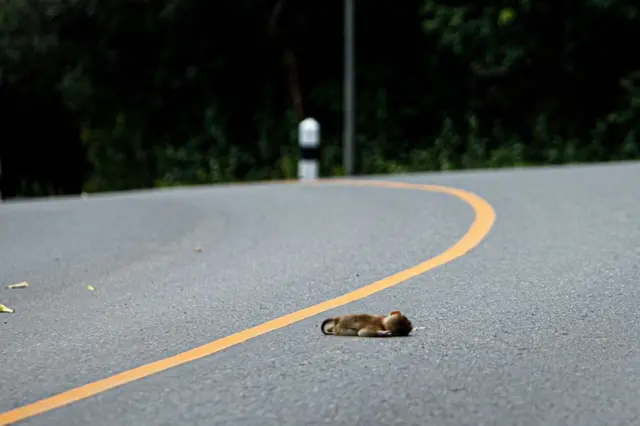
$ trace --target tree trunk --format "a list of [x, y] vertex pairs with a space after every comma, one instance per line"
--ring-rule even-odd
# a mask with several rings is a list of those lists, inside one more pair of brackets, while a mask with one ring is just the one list
[[284, 61], [288, 74], [289, 89], [291, 98], [296, 116], [297, 122], [301, 121], [305, 118], [304, 113], [302, 92], [300, 86], [297, 59], [295, 53], [287, 42], [285, 37], [278, 28], [278, 21], [281, 15], [285, 5], [285, 0], [278, 0], [273, 8], [269, 22], [269, 33], [278, 43], [282, 49]]

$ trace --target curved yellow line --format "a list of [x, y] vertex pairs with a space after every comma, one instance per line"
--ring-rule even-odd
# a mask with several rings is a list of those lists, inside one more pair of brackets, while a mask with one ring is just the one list
[[479, 244], [490, 231], [495, 221], [495, 211], [489, 203], [473, 193], [459, 189], [434, 185], [426, 185], [387, 181], [328, 179], [310, 183], [315, 184], [334, 184], [354, 186], [368, 186], [401, 189], [409, 189], [443, 193], [456, 197], [471, 206], [475, 212], [475, 219], [465, 235], [454, 245], [441, 254], [408, 269], [399, 272], [341, 296], [294, 312], [170, 357], [131, 369], [14, 409], [0, 414], [0, 425], [6, 425], [20, 421], [98, 394], [117, 387], [210, 355], [248, 340], [326, 311], [366, 297], [403, 282], [464, 255]]

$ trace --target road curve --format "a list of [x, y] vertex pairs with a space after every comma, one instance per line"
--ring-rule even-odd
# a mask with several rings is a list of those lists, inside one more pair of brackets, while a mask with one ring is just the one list
[[[636, 423], [640, 414], [638, 279], [640, 192], [640, 165], [630, 164], [381, 177], [376, 179], [438, 185], [469, 190], [490, 202], [499, 218], [482, 244], [459, 259], [331, 312], [404, 310], [424, 328], [408, 339], [345, 339], [322, 336], [317, 328], [321, 313], [208, 356], [24, 420], [24, 424], [61, 425], [100, 424], [242, 424], [255, 425], [380, 424], [524, 424], [618, 425]], [[17, 310], [0, 316], [0, 355], [3, 359], [0, 413], [133, 368], [170, 357], [264, 322], [337, 297], [445, 252], [464, 236], [477, 217], [469, 206], [450, 195], [434, 192], [321, 184], [201, 188], [0, 205], [0, 302]], [[30, 288], [8, 290], [5, 285], [26, 279]]]

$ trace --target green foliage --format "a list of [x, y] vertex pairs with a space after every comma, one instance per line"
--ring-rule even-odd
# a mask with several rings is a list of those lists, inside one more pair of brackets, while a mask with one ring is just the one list
[[[279, 0], [224, 2], [181, 0], [169, 2], [93, 1], [39, 2], [11, 0], [0, 9], [0, 106], [17, 128], [42, 125], [53, 101], [58, 124], [47, 129], [48, 138], [26, 137], [20, 131], [1, 135], [0, 153], [4, 174], [14, 163], [11, 194], [34, 195], [296, 177], [297, 169], [297, 122], [291, 94], [301, 93], [304, 113], [318, 119], [322, 126], [322, 175], [344, 175], [342, 164], [342, 7], [317, 0], [287, 3], [276, 21], [277, 39], [269, 28]], [[357, 164], [359, 173], [385, 173], [632, 159], [640, 157], [640, 61], [628, 47], [640, 42], [640, 6], [628, 0], [537, 1], [525, 0], [494, 1], [408, 0], [357, 5], [356, 90]], [[61, 153], [75, 152], [87, 158], [88, 168], [76, 161], [42, 175], [18, 166], [30, 162], [43, 169], [53, 143]], [[59, 170], [76, 168], [79, 182], [65, 182]], [[74, 128], [78, 139], [65, 137]], [[504, 10], [514, 12], [506, 20]], [[299, 84], [291, 78], [297, 71]]]

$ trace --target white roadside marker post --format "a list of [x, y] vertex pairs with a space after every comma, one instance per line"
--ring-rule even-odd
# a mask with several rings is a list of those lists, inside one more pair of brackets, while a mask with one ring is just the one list
[[303, 180], [314, 180], [319, 178], [320, 140], [320, 127], [318, 121], [312, 118], [306, 118], [299, 123], [299, 136], [300, 157], [298, 163], [298, 179]]

